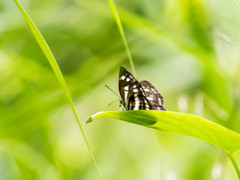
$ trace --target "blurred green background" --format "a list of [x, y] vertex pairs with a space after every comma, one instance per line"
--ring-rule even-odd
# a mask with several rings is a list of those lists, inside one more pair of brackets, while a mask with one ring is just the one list
[[[240, 8], [235, 1], [174, 0], [117, 0], [116, 2], [136, 68], [139, 80], [147, 79], [163, 94], [166, 103], [165, 107], [170, 111], [184, 112], [204, 117], [240, 133], [239, 95], [240, 89], [240, 19]], [[62, 90], [46, 59], [13, 1], [1, 0], [0, 7], [0, 179], [6, 180], [25, 179], [45, 179], [92, 180], [97, 179], [97, 174], [73, 114]], [[40, 1], [20, 0], [22, 4], [38, 27], [52, 50], [62, 71], [75, 103], [81, 122], [86, 121], [89, 116], [99, 111], [121, 110], [116, 103], [110, 106], [107, 105], [118, 98], [104, 87], [105, 83], [118, 93], [118, 73], [120, 66], [124, 65], [130, 70], [126, 52], [107, 0], [60, 0]], [[211, 180], [221, 180], [238, 179], [231, 163], [221, 149], [200, 140], [178, 134], [158, 131], [120, 121], [102, 118], [84, 127], [86, 134], [104, 180]]]

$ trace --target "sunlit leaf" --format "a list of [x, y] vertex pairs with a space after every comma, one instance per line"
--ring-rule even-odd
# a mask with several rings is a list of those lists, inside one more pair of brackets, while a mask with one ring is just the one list
[[146, 111], [142, 110], [136, 111], [130, 111], [108, 112], [101, 112], [94, 115], [90, 117], [87, 123], [91, 122], [94, 118], [99, 117], [105, 117], [117, 119], [137, 124], [156, 129], [172, 132], [177, 132], [177, 133], [197, 138], [213, 144], [219, 147], [228, 153], [233, 153], [240, 150], [240, 136], [239, 134], [213, 122], [197, 116], [186, 114], [174, 112], [156, 111], [150, 110]]

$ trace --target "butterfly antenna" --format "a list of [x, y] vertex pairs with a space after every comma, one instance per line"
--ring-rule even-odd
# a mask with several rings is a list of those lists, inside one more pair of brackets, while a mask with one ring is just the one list
[[109, 86], [105, 85], [105, 87], [106, 87], [111, 91], [117, 96], [121, 99], [119, 95], [114, 92]]
[[118, 100], [120, 99], [116, 100], [110, 103], [108, 106], [110, 106], [114, 103], [118, 101], [120, 101]]

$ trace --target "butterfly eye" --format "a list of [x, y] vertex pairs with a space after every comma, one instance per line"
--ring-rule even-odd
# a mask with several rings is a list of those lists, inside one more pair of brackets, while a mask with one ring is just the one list
[[122, 99], [118, 102], [120, 102], [119, 107], [122, 107], [123, 103], [123, 100]]
[[120, 108], [123, 103], [123, 101], [121, 99], [120, 102], [119, 106]]

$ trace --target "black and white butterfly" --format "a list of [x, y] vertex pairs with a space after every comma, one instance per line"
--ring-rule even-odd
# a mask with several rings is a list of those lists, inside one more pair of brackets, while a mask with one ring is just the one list
[[157, 90], [151, 83], [145, 80], [138, 82], [131, 73], [126, 70], [123, 66], [121, 66], [119, 76], [119, 90], [121, 97], [122, 100], [120, 102], [123, 106], [125, 110], [160, 110], [165, 111], [167, 110], [163, 107], [164, 103], [164, 100], [160, 93]]

